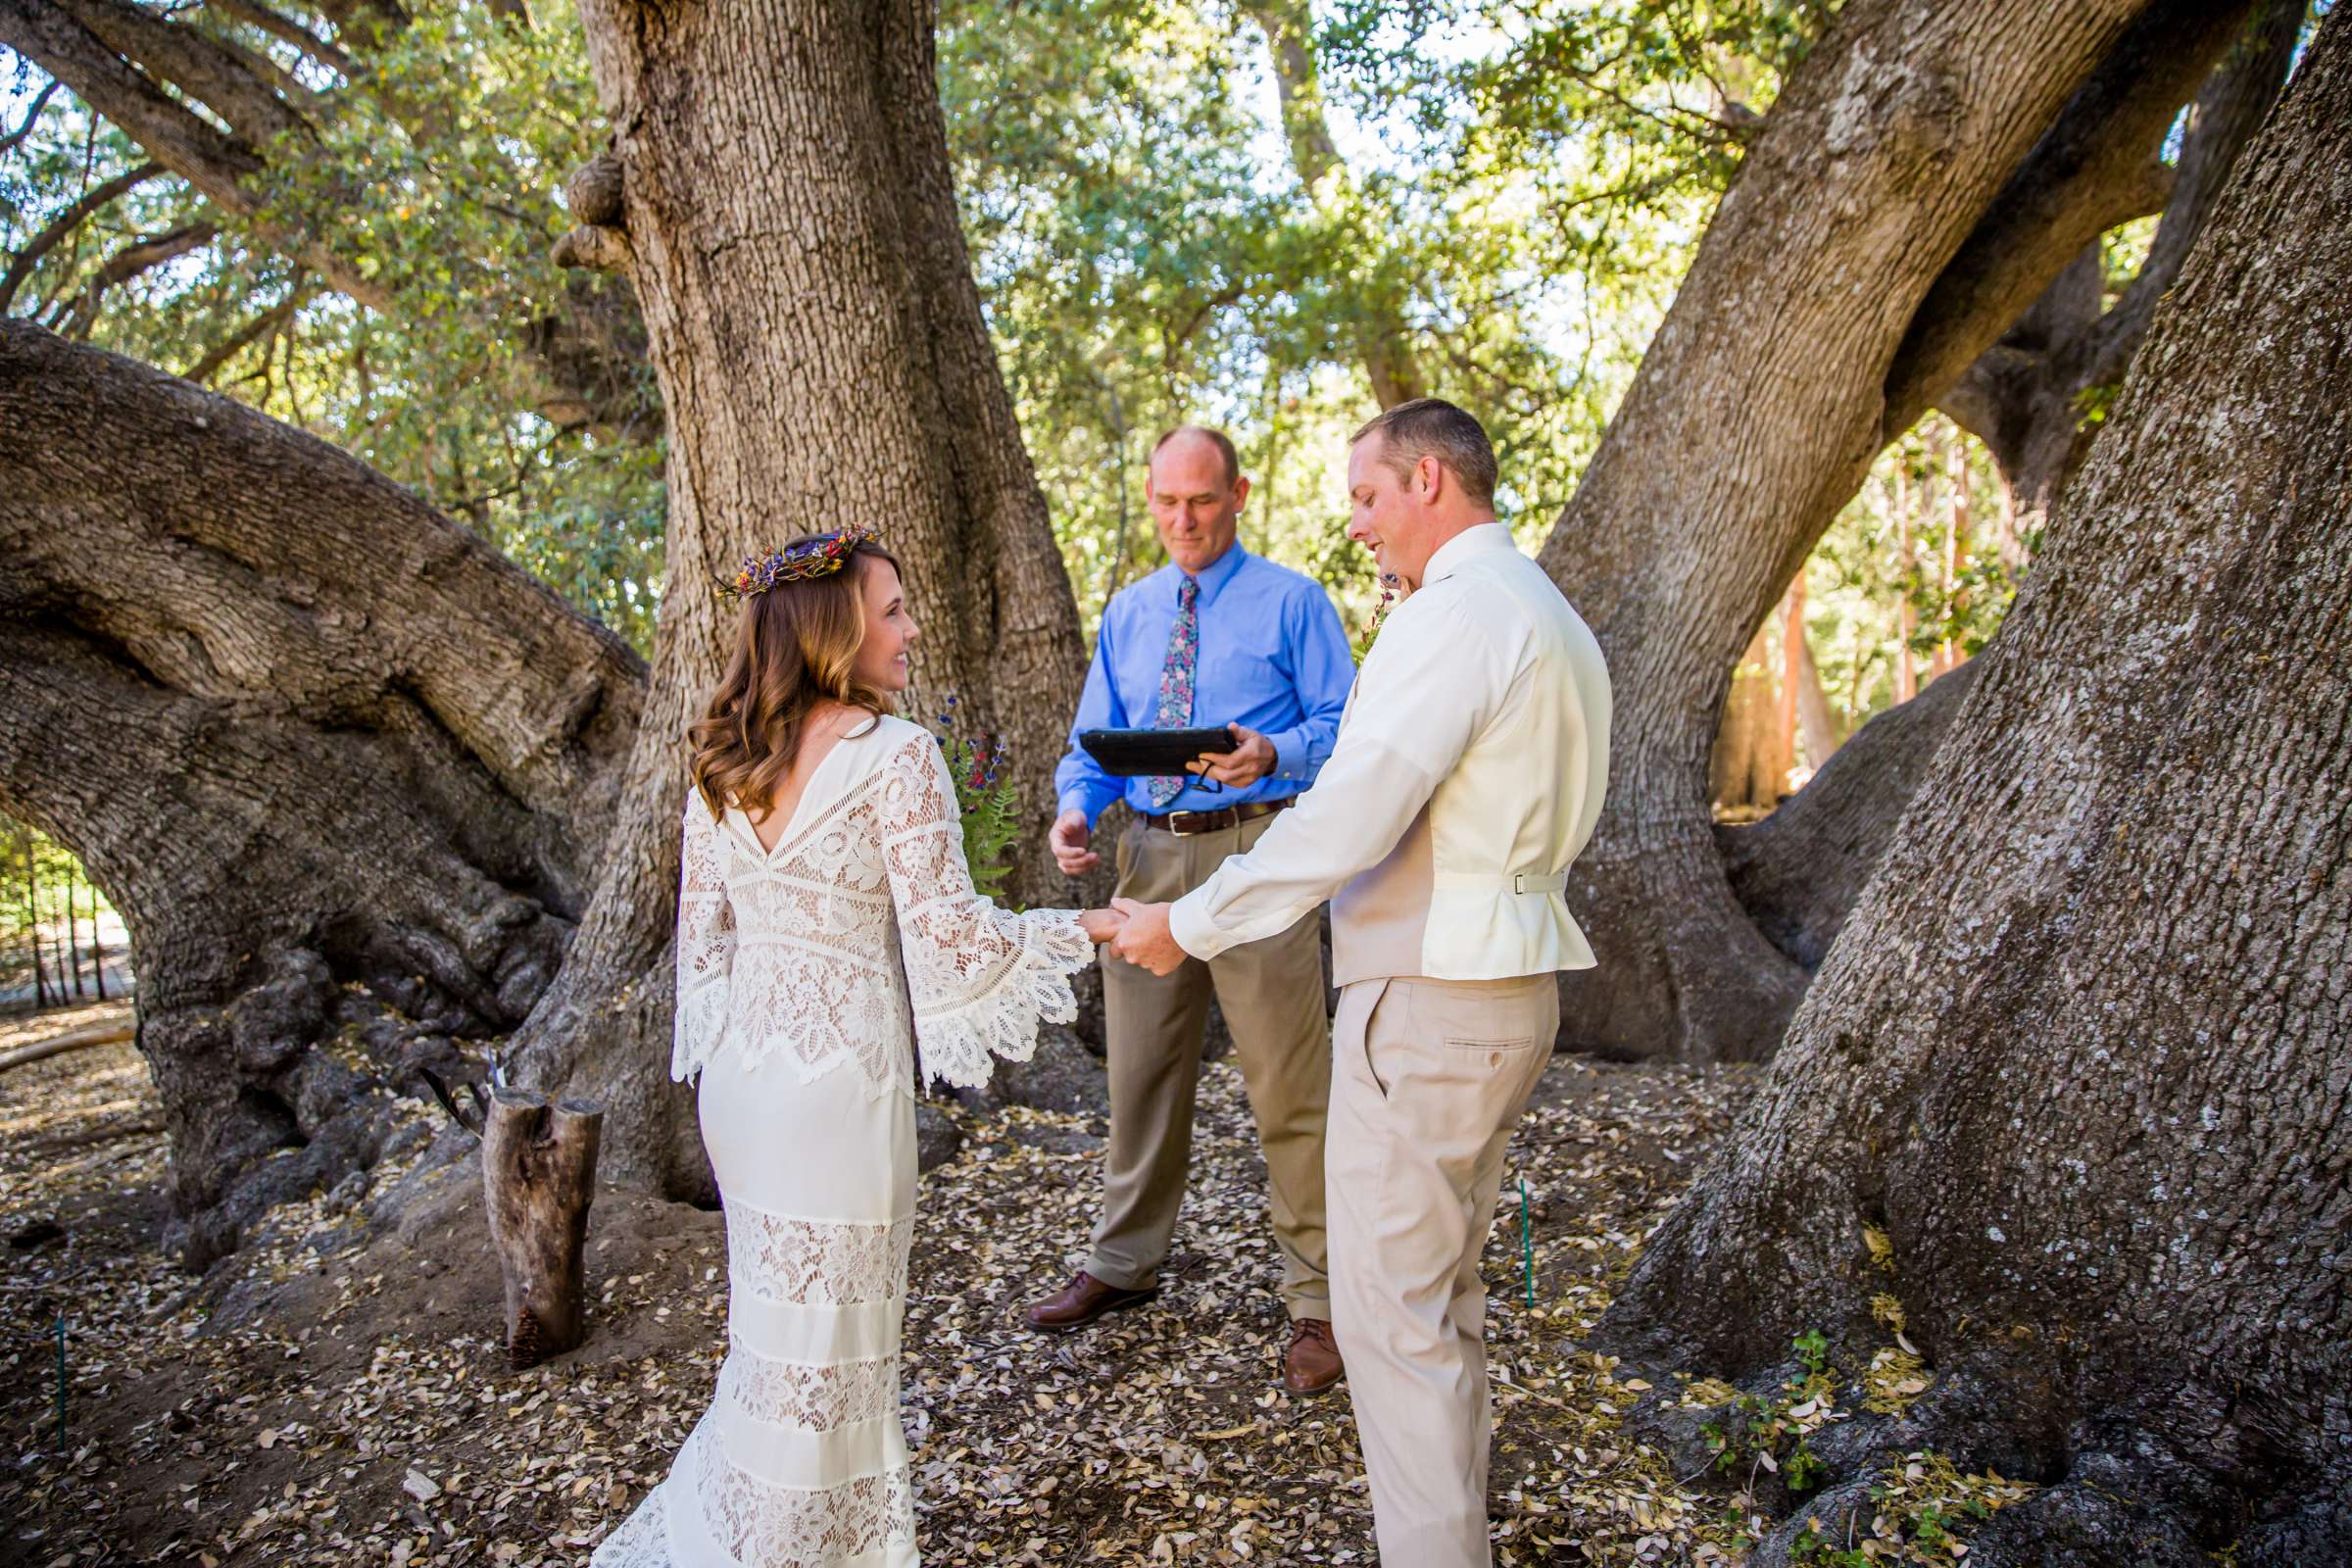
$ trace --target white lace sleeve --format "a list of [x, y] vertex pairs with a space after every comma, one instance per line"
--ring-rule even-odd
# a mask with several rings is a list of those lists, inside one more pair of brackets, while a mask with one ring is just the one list
[[679, 906], [676, 939], [676, 988], [671, 1077], [681, 1081], [700, 1071], [714, 1054], [724, 1033], [729, 1007], [729, 988], [736, 946], [736, 926], [724, 877], [715, 823], [698, 791], [689, 790], [683, 817]]
[[1040, 1021], [1069, 1022], [1077, 1014], [1068, 977], [1092, 961], [1093, 948], [1073, 910], [1004, 911], [974, 891], [964, 856], [960, 815], [944, 757], [934, 739], [926, 734], [904, 745], [886, 763], [881, 820], [884, 849], [912, 1006], [920, 1070], [925, 1080], [978, 1088], [992, 1072], [991, 1054], [1019, 1062], [1032, 1057]]

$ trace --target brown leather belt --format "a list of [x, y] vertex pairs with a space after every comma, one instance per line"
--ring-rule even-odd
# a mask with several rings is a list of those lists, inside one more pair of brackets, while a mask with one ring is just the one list
[[1177, 836], [1190, 836], [1236, 827], [1245, 822], [1275, 813], [1292, 806], [1294, 798], [1286, 797], [1270, 801], [1244, 804], [1208, 811], [1177, 811], [1164, 814], [1137, 813], [1148, 828], [1167, 832]]

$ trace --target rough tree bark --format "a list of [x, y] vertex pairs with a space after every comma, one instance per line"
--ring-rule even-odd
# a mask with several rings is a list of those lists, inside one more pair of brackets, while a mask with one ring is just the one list
[[[2146, 331], [2159, 299], [2173, 285], [2230, 171], [2275, 103], [2289, 71], [2307, 8], [2300, 0], [2266, 0], [2195, 99], [2161, 220], [2141, 268], [2111, 309], [2105, 302], [2105, 276], [2096, 240], [2085, 245], [2001, 338], [1936, 398], [1937, 405], [1987, 446], [2010, 492], [2016, 529], [2029, 534], [2044, 525], [2050, 507], [2086, 453], [2096, 425], [2085, 418], [2085, 396], [2118, 383]], [[2165, 134], [2171, 116], [2148, 113], [2135, 132], [2140, 142]], [[2178, 64], [2159, 58], [2154, 69], [2178, 75]]]
[[[1791, 1334], [1819, 1327], [1859, 1353], [1875, 1341], [1869, 1298], [1893, 1292], [1936, 1382], [1901, 1422], [1849, 1422], [1838, 1445], [1849, 1477], [1822, 1500], [1834, 1532], [1889, 1445], [1949, 1447], [1956, 1458], [2052, 1484], [1985, 1526], [1969, 1562], [2201, 1564], [2230, 1544], [2247, 1568], [2352, 1559], [2351, 1159], [2343, 1136], [2352, 1085], [2352, 20], [2330, 17], [2163, 306], [2098, 449], [2060, 502], [2046, 549], [1999, 639], [1979, 659], [1950, 735], [1793, 1025], [1768, 1082], [1639, 1263], [1603, 1336], [1642, 1357], [1767, 1378]], [[1892, 1250], [1879, 1268], [1865, 1226]]]
[[603, 876], [560, 980], [514, 1044], [514, 1066], [525, 1081], [605, 1101], [610, 1173], [680, 1196], [710, 1191], [689, 1096], [667, 1084], [668, 968], [687, 720], [716, 677], [736, 617], [712, 588], [746, 555], [807, 530], [871, 522], [903, 560], [910, 607], [922, 627], [911, 711], [928, 715], [958, 696], [958, 723], [1007, 736], [1028, 821], [1017, 890], [1032, 902], [1061, 895], [1043, 846], [1052, 771], [1084, 668], [1077, 611], [984, 325], [951, 187], [929, 7], [912, 0], [860, 8], [826, 0], [730, 0], [659, 7], [636, 0], [582, 0], [597, 89], [617, 131], [610, 157], [573, 187], [582, 227], [564, 240], [571, 257], [623, 267], [642, 304], [670, 426], [668, 560], [651, 693]]
[[217, 1256], [263, 1206], [331, 1180], [376, 1152], [367, 1095], [402, 1042], [378, 1029], [364, 1042], [384, 1058], [359, 1072], [319, 1044], [358, 1016], [342, 983], [361, 981], [440, 1034], [503, 1033], [523, 1019], [561, 963], [566, 933], [586, 906], [643, 693], [644, 668], [633, 653], [466, 531], [342, 452], [172, 377], [16, 321], [0, 329], [0, 811], [32, 822], [73, 850], [126, 919], [139, 962], [140, 1044], [155, 1072], [172, 1143], [175, 1247], [195, 1265]]
[[[1777, 1044], [1806, 976], [1768, 942], [1733, 896], [1706, 812], [1708, 759], [1731, 671], [1753, 631], [1886, 440], [1890, 394], [1918, 380], [1923, 337], [1963, 368], [2014, 320], [2014, 295], [2030, 299], [2104, 222], [2082, 150], [2104, 127], [2137, 122], [2138, 98], [2114, 88], [2114, 74], [2160, 44], [2210, 63], [2229, 42], [2211, 7], [2182, 0], [2082, 0], [1953, 7], [1923, 0], [1867, 0], [1845, 7], [1794, 73], [1760, 129], [1584, 480], [1544, 549], [1543, 562], [1602, 637], [1620, 698], [1606, 811], [1572, 879], [1572, 899], [1600, 955], [1599, 967], [1563, 979], [1563, 1043], [1574, 1049], [1704, 1059], [1761, 1057]], [[1951, 267], [2010, 280], [1999, 287], [1939, 288]]]

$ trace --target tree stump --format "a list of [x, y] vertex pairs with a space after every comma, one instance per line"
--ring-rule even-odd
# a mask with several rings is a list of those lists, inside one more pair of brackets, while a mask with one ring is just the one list
[[519, 1370], [575, 1348], [584, 1340], [583, 1242], [593, 1196], [604, 1107], [594, 1101], [564, 1100], [553, 1106], [539, 1094], [503, 1087], [494, 1089], [482, 1132], [483, 1180], [489, 1226], [504, 1281], [506, 1344], [511, 1364]]

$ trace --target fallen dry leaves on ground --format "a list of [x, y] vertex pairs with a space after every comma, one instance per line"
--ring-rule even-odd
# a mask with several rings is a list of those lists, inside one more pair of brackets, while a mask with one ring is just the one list
[[[506, 1372], [497, 1353], [496, 1287], [466, 1163], [442, 1163], [425, 1147], [440, 1112], [409, 1104], [420, 1132], [369, 1188], [287, 1207], [201, 1291], [154, 1249], [166, 1163], [159, 1109], [135, 1051], [111, 1046], [0, 1077], [0, 1353], [6, 1361], [0, 1563], [280, 1565], [578, 1564], [659, 1477], [710, 1393], [722, 1348], [725, 1279], [718, 1216], [623, 1194], [601, 1194], [591, 1223], [595, 1340], [575, 1355], [523, 1374]], [[905, 1417], [920, 1481], [922, 1547], [927, 1564], [1370, 1564], [1370, 1509], [1346, 1396], [1293, 1401], [1273, 1386], [1286, 1337], [1259, 1159], [1237, 1074], [1219, 1062], [1203, 1081], [1192, 1193], [1159, 1300], [1074, 1336], [1044, 1339], [1013, 1327], [1013, 1313], [1081, 1260], [1099, 1191], [1100, 1122], [1043, 1112], [962, 1113], [963, 1152], [925, 1180], [908, 1316]], [[1492, 1500], [1499, 1564], [1731, 1562], [1719, 1502], [1686, 1487], [1618, 1425], [1643, 1386], [1577, 1344], [1750, 1081], [1745, 1074], [1560, 1061], [1515, 1142], [1487, 1266], [1497, 1420]], [[55, 1315], [69, 1319], [66, 1443], [55, 1445]], [[1518, 1181], [1528, 1183], [1537, 1305], [1527, 1305]], [[427, 1215], [394, 1231], [364, 1221], [368, 1204]]]

